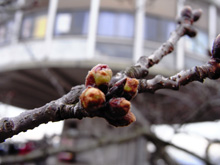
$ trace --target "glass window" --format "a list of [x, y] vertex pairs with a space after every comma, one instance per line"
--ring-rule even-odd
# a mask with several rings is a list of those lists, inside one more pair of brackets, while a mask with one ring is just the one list
[[196, 53], [196, 54], [201, 56], [206, 57], [208, 52], [208, 34], [206, 32], [198, 30], [197, 36], [194, 38], [187, 37], [185, 44], [185, 46], [188, 51]]
[[9, 21], [6, 26], [7, 26], [6, 40], [6, 42], [10, 42], [12, 38], [13, 35], [15, 34], [13, 33], [14, 31], [13, 27], [14, 23], [13, 21]]
[[155, 41], [159, 40], [158, 39], [159, 34], [158, 34], [159, 32], [159, 28], [158, 30], [159, 25], [159, 21], [157, 19], [149, 17], [147, 17], [145, 23], [145, 39]]
[[114, 31], [115, 33], [116, 18], [116, 14], [112, 12], [101, 12], [99, 16], [98, 29], [98, 33], [99, 35], [108, 36], [115, 36], [115, 35]]
[[116, 30], [116, 34], [117, 36], [128, 37], [133, 37], [134, 29], [134, 19], [131, 14], [124, 13], [120, 13], [119, 15], [118, 13], [117, 20], [117, 24], [118, 26]]
[[88, 32], [88, 12], [80, 11], [78, 12], [74, 12], [73, 15], [72, 30], [73, 34], [87, 34]]
[[72, 15], [69, 13], [59, 13], [56, 18], [55, 33], [55, 35], [66, 34], [70, 33], [72, 20]]
[[6, 26], [5, 25], [1, 25], [0, 28], [0, 44], [6, 43], [5, 42], [6, 30]]
[[55, 26], [54, 33], [56, 36], [61, 35], [80, 34], [78, 35], [87, 34], [88, 32], [88, 12], [84, 11], [75, 11], [77, 12], [59, 13], [57, 14]]
[[33, 27], [34, 23], [33, 25], [34, 18], [32, 17], [25, 17], [23, 20], [22, 26], [21, 29], [21, 38], [24, 39], [31, 38], [32, 36]]
[[45, 36], [46, 32], [46, 27], [47, 19], [46, 15], [40, 15], [36, 17], [35, 20], [34, 28], [34, 32], [33, 34], [34, 38], [43, 38]]
[[126, 13], [119, 13], [103, 11], [101, 12], [100, 12], [98, 24], [98, 35], [104, 36], [121, 37], [133, 37], [134, 31], [134, 18], [132, 14]]
[[174, 29], [175, 31], [175, 23], [171, 21], [165, 19], [161, 19], [154, 17], [147, 16], [145, 20], [145, 39], [148, 40], [159, 42], [163, 42], [167, 40], [169, 38], [170, 34]]

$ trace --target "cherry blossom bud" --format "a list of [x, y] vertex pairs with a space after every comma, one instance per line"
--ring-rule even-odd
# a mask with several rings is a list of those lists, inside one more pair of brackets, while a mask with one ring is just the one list
[[90, 70], [92, 71], [89, 71], [88, 75], [87, 75], [85, 84], [87, 88], [89, 86], [98, 87], [102, 85], [108, 85], [108, 84], [110, 81], [112, 77], [112, 70], [107, 66], [109, 65], [103, 64], [99, 64], [97, 65]]
[[192, 14], [193, 14], [193, 20], [194, 22], [198, 21], [202, 14], [202, 10], [200, 9], [196, 10], [194, 10]]
[[218, 62], [220, 62], [220, 33], [216, 38], [213, 44], [212, 53], [212, 58], [213, 58]]
[[82, 93], [80, 97], [81, 105], [82, 103], [83, 108], [87, 110], [94, 110], [101, 107], [105, 102], [105, 97], [104, 93], [100, 90], [96, 88], [92, 87], [87, 87]]
[[124, 97], [128, 100], [130, 100], [135, 97], [138, 91], [138, 89], [139, 81], [137, 79], [133, 78], [127, 78], [126, 82], [124, 86], [124, 92], [123, 97]]
[[107, 120], [109, 123], [110, 124], [116, 127], [118, 127], [127, 126], [136, 121], [136, 118], [134, 114], [130, 111], [126, 114], [126, 115], [119, 119], [114, 120], [112, 119], [107, 119]]
[[193, 15], [192, 14], [192, 8], [189, 6], [185, 6], [181, 12], [181, 16], [185, 19], [183, 20], [189, 20], [190, 21], [191, 20]]
[[120, 118], [125, 115], [130, 111], [131, 103], [127, 100], [124, 98], [112, 98], [109, 102], [109, 110], [107, 112], [111, 118], [116, 119], [116, 118]]

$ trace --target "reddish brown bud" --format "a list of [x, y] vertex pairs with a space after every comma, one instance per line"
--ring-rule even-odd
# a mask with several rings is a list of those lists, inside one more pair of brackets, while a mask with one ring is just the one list
[[87, 87], [82, 93], [80, 97], [80, 100], [82, 105], [84, 109], [88, 110], [92, 110], [96, 109], [100, 107], [104, 104], [105, 100], [105, 96], [103, 92], [100, 90], [96, 88], [92, 87]]
[[193, 14], [193, 20], [194, 22], [198, 21], [202, 14], [202, 10], [200, 9], [196, 10], [194, 10], [192, 14]]
[[191, 20], [193, 15], [192, 14], [192, 8], [189, 6], [185, 6], [181, 12], [181, 16], [185, 19], [187, 20]]
[[126, 82], [124, 86], [124, 92], [123, 97], [124, 97], [128, 100], [129, 100], [136, 96], [137, 92], [138, 92], [138, 88], [139, 82], [137, 79], [133, 78], [127, 78]]
[[107, 120], [109, 123], [110, 124], [116, 127], [118, 127], [127, 126], [136, 121], [136, 118], [134, 114], [130, 111], [126, 114], [126, 115], [119, 119], [114, 120], [110, 119], [107, 119]]
[[195, 37], [197, 34], [196, 28], [195, 30], [192, 26], [191, 28], [187, 29], [186, 34], [187, 35], [190, 37]]
[[212, 53], [212, 58], [213, 58], [218, 62], [220, 62], [220, 33], [216, 38], [213, 44]]
[[85, 85], [88, 86], [99, 87], [101, 85], [105, 85], [109, 83], [112, 77], [112, 70], [107, 66], [109, 65], [103, 64], [99, 64], [97, 65], [90, 70], [92, 71], [89, 71], [88, 76], [87, 74]]
[[130, 110], [131, 105], [129, 101], [124, 98], [112, 98], [109, 102], [109, 110], [107, 112], [110, 117], [114, 119], [119, 118], [120, 118], [128, 113]]

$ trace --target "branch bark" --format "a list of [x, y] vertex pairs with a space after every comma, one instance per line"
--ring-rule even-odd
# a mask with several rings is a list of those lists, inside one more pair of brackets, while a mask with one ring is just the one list
[[139, 93], [145, 92], [149, 92], [153, 93], [157, 90], [162, 89], [169, 89], [178, 90], [180, 86], [186, 85], [187, 84], [193, 81], [196, 81], [203, 82], [205, 78], [214, 79], [216, 79], [220, 77], [220, 65], [215, 59], [211, 59], [207, 64], [200, 66], [192, 67], [194, 68], [185, 71], [181, 71], [181, 72], [171, 77], [167, 78], [164, 77], [160, 75], [158, 75], [154, 78], [150, 80], [143, 79], [139, 80], [139, 90], [138, 88]]
[[74, 118], [81, 119], [86, 116], [88, 115], [82, 108], [80, 104], [78, 103], [80, 95], [85, 88], [85, 87], [86, 86], [82, 85], [81, 86], [77, 86], [72, 88], [70, 92], [59, 99], [51, 102], [41, 107], [33, 109], [33, 110], [26, 111], [15, 117], [7, 118], [9, 117], [2, 118], [0, 121], [0, 142], [2, 142], [6, 139], [23, 131], [27, 131], [28, 129], [32, 129], [38, 126], [43, 123], [48, 123], [49, 121], [53, 121], [53, 122], [62, 120], [70, 118]]
[[188, 6], [187, 6], [182, 10], [181, 15], [181, 16], [182, 17], [178, 18], [178, 25], [175, 30], [171, 34], [168, 40], [164, 43], [156, 50], [149, 56], [141, 56], [137, 62], [134, 66], [129, 67], [124, 71], [117, 73], [112, 82], [115, 82], [127, 76], [128, 77], [135, 78], [139, 79], [144, 78], [148, 75], [149, 72], [148, 69], [161, 61], [162, 58], [169, 54], [173, 52], [176, 44], [179, 40], [182, 37], [186, 35], [191, 36], [189, 37], [194, 37], [197, 33], [193, 26], [194, 22], [198, 21], [202, 13], [201, 9], [197, 10], [192, 10], [192, 8]]

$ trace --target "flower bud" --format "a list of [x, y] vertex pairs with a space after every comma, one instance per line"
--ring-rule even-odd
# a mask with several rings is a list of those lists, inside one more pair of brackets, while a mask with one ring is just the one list
[[112, 119], [107, 119], [107, 120], [109, 123], [110, 124], [116, 127], [118, 127], [127, 126], [136, 121], [136, 118], [134, 114], [130, 111], [126, 114], [126, 115], [119, 119], [114, 120]]
[[192, 28], [188, 28], [186, 32], [186, 36], [187, 34], [188, 36], [193, 38], [194, 37], [197, 35], [197, 32], [195, 28], [191, 27]]
[[183, 20], [187, 20], [191, 21], [193, 15], [192, 14], [192, 8], [189, 6], [185, 6], [181, 12], [181, 16], [185, 19]]
[[120, 118], [127, 114], [130, 110], [131, 104], [129, 101], [124, 98], [111, 98], [113, 99], [109, 100], [109, 109], [107, 110], [108, 116], [112, 118], [113, 119]]
[[87, 87], [82, 93], [80, 97], [80, 100], [82, 105], [84, 109], [89, 110], [94, 110], [101, 107], [104, 103], [105, 101], [105, 97], [104, 93], [100, 90], [96, 88], [92, 87]]
[[212, 58], [213, 58], [218, 62], [220, 62], [220, 33], [216, 38], [213, 44], [212, 53]]
[[127, 100], [131, 100], [134, 96], [135, 97], [138, 91], [138, 89], [139, 81], [137, 79], [133, 78], [127, 78], [126, 82], [124, 86], [124, 91], [123, 98], [124, 96]]
[[102, 85], [108, 85], [108, 84], [110, 81], [112, 77], [112, 70], [107, 66], [109, 65], [103, 64], [99, 64], [97, 65], [90, 70], [92, 71], [89, 71], [88, 75], [87, 75], [85, 84], [87, 88], [89, 86], [98, 87]]
[[194, 22], [198, 21], [202, 14], [202, 10], [200, 9], [196, 10], [194, 10], [192, 14], [193, 14], [193, 20]]

